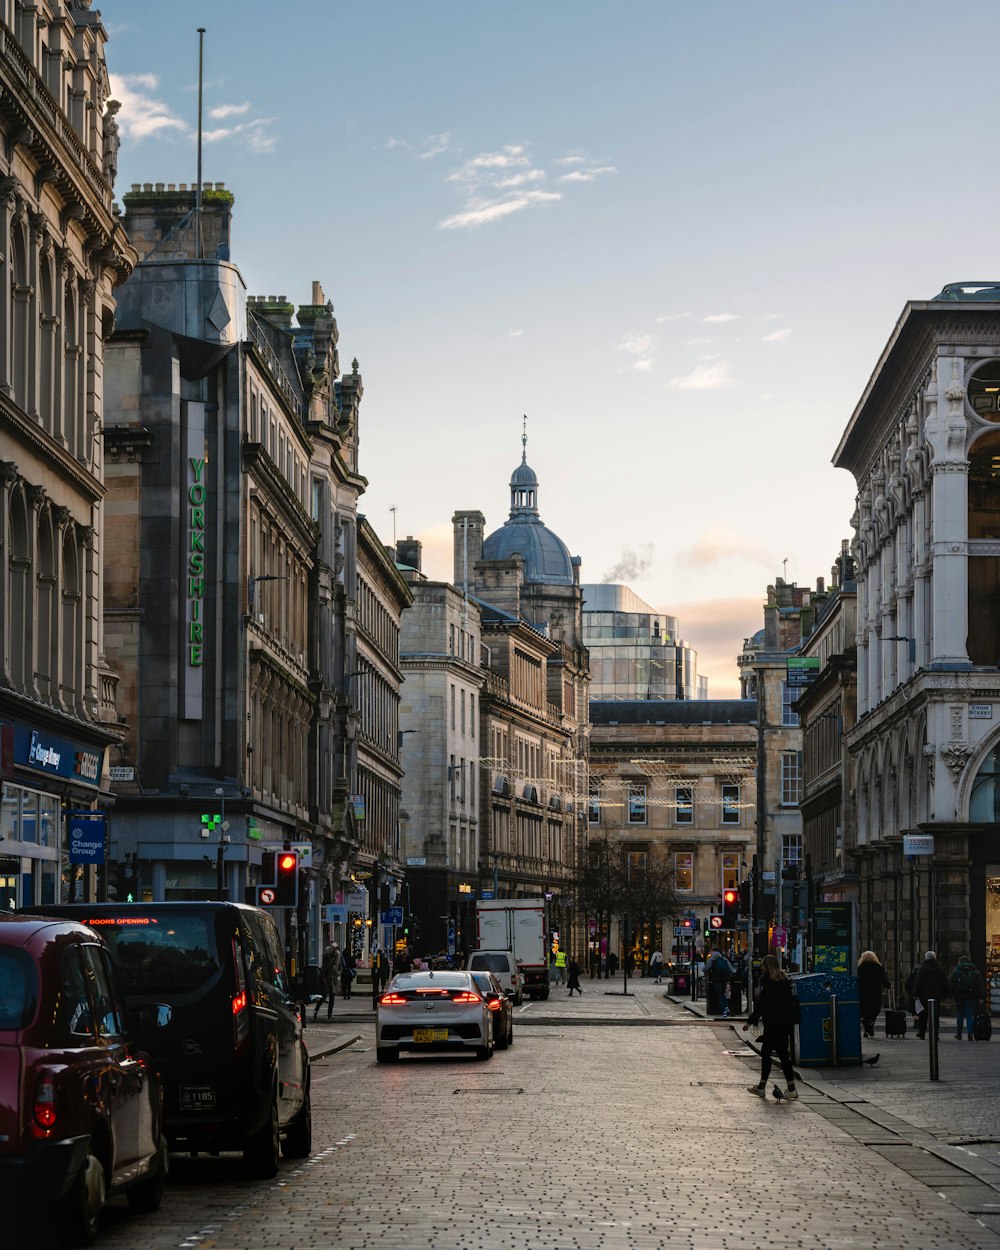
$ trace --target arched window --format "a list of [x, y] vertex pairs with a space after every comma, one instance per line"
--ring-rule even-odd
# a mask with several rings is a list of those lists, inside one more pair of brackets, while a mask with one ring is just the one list
[[10, 549], [8, 574], [9, 580], [10, 627], [8, 633], [8, 656], [10, 680], [14, 688], [23, 691], [30, 685], [31, 592], [30, 585], [31, 563], [31, 547], [28, 516], [28, 506], [23, 487], [19, 487], [12, 492], [10, 504]]
[[39, 279], [39, 340], [40, 348], [39, 371], [39, 393], [38, 408], [42, 427], [57, 437], [62, 433], [61, 424], [57, 419], [53, 397], [56, 380], [55, 345], [57, 323], [51, 258], [41, 260]]
[[66, 283], [63, 314], [63, 337], [65, 358], [64, 371], [63, 398], [64, 429], [67, 445], [73, 454], [80, 455], [82, 451], [81, 426], [79, 415], [79, 374], [81, 358], [81, 346], [78, 340], [78, 324], [75, 282], [68, 275]]
[[51, 703], [56, 697], [58, 617], [55, 538], [51, 508], [46, 507], [39, 513], [38, 532], [36, 639], [35, 680], [39, 698]]
[[82, 627], [81, 550], [74, 528], [70, 525], [66, 530], [63, 541], [62, 578], [62, 662], [60, 694], [66, 708], [73, 708], [82, 698], [82, 671], [80, 665], [83, 637]]
[[983, 762], [973, 783], [970, 797], [969, 820], [975, 823], [1000, 823], [1000, 744], [996, 744]]
[[24, 409], [27, 402], [27, 385], [29, 354], [29, 315], [30, 289], [28, 285], [27, 246], [23, 224], [16, 224], [12, 232], [11, 243], [11, 281], [10, 292], [11, 304], [10, 313], [11, 335], [11, 377], [14, 401]]

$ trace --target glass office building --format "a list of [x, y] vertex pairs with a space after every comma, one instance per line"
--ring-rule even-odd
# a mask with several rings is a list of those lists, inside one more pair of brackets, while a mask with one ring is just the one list
[[681, 639], [677, 618], [657, 612], [625, 586], [613, 584], [584, 584], [583, 634], [585, 644], [590, 651], [591, 701], [692, 700], [708, 698], [707, 678], [699, 677], [697, 670], [697, 653]]

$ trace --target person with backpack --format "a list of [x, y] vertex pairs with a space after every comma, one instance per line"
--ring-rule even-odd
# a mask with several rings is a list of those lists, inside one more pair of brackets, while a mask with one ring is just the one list
[[978, 969], [972, 962], [968, 955], [962, 954], [948, 981], [949, 992], [955, 1001], [956, 1013], [956, 1039], [962, 1040], [963, 1019], [965, 1023], [968, 1040], [974, 1040], [974, 1024], [976, 1009], [983, 996], [983, 979]]
[[926, 951], [923, 964], [917, 970], [913, 981], [912, 992], [915, 1007], [917, 1003], [921, 1005], [916, 1017], [917, 1038], [922, 1040], [925, 1036], [928, 1019], [928, 1001], [932, 999], [938, 1003], [938, 1026], [940, 1022], [940, 1005], [948, 993], [948, 979], [934, 951]]

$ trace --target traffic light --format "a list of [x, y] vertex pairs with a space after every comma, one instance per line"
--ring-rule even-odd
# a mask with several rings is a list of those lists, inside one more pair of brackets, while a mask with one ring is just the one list
[[728, 930], [735, 930], [739, 914], [739, 890], [735, 888], [723, 890], [722, 902], [723, 927]]
[[286, 907], [295, 907], [298, 901], [299, 857], [297, 851], [278, 851], [275, 857], [275, 906]]

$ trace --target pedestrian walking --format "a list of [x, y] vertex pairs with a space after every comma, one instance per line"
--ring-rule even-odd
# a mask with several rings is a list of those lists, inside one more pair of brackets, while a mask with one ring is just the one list
[[595, 948], [590, 951], [589, 960], [589, 966], [590, 978], [593, 979], [600, 976], [601, 968], [600, 952]]
[[413, 967], [412, 955], [408, 945], [397, 953], [393, 967], [393, 974], [398, 975], [411, 972]]
[[777, 1057], [786, 1081], [785, 1097], [794, 1100], [799, 1096], [795, 1086], [795, 1076], [790, 1054], [790, 1043], [796, 1015], [796, 1001], [793, 994], [791, 982], [773, 955], [766, 955], [762, 961], [761, 968], [762, 977], [752, 1012], [743, 1027], [744, 1031], [762, 1020], [763, 1032], [760, 1042], [761, 1072], [759, 1084], [747, 1086], [748, 1091], [765, 1097], [768, 1078], [772, 1067], [771, 1052]]
[[322, 990], [322, 997], [316, 1002], [314, 1012], [314, 1021], [318, 1019], [320, 1005], [325, 1000], [327, 1004], [327, 1021], [331, 1020], [335, 999], [335, 992], [339, 983], [340, 951], [336, 942], [331, 941], [324, 950], [321, 959], [320, 971]]
[[917, 1037], [922, 1040], [926, 1033], [928, 1014], [927, 1002], [932, 998], [938, 1002], [938, 1024], [940, 1020], [940, 1005], [948, 993], [948, 979], [933, 950], [925, 952], [924, 961], [916, 971], [913, 980], [912, 992], [916, 1011], [916, 1023]]
[[574, 989], [582, 996], [582, 990], [579, 979], [580, 973], [580, 966], [575, 956], [567, 963], [569, 996], [572, 996]]
[[864, 1034], [868, 1038], [873, 1038], [876, 1021], [883, 1007], [883, 991], [892, 988], [884, 968], [874, 951], [868, 950], [863, 952], [857, 965], [860, 1011]]
[[655, 978], [655, 983], [660, 985], [663, 966], [663, 953], [658, 949], [652, 953], [649, 964], [649, 975]]
[[556, 950], [553, 955], [555, 975], [555, 983], [560, 986], [566, 982], [567, 964], [567, 953], [563, 950]]
[[974, 1022], [976, 1010], [984, 994], [983, 979], [978, 969], [972, 962], [968, 955], [962, 954], [948, 981], [949, 990], [955, 1001], [956, 1011], [956, 1039], [962, 1040], [962, 1028], [964, 1019], [968, 1040], [974, 1040]]
[[344, 950], [341, 955], [340, 970], [341, 992], [344, 999], [350, 999], [352, 995], [352, 984], [355, 974], [355, 961], [353, 955], [349, 950]]
[[619, 959], [617, 953], [612, 950], [607, 957], [607, 969], [610, 977], [614, 977], [618, 971], [619, 965]]
[[376, 1009], [378, 1001], [388, 981], [390, 973], [388, 956], [382, 948], [376, 948], [372, 961], [372, 1008]]

